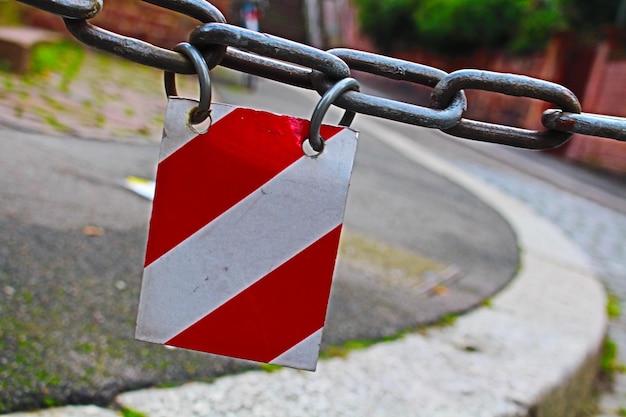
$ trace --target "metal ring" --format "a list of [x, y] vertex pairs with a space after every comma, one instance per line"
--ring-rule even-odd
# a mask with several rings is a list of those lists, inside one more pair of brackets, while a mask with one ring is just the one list
[[[208, 65], [198, 50], [189, 43], [184, 42], [174, 46], [174, 51], [181, 53], [187, 57], [192, 63], [198, 76], [200, 87], [200, 95], [199, 104], [192, 112], [190, 118], [190, 123], [194, 125], [201, 123], [207, 119], [210, 115], [211, 91], [211, 85]], [[166, 71], [164, 75], [164, 83], [167, 96], [178, 96], [175, 81], [175, 72]]]
[[[321, 153], [324, 148], [324, 141], [320, 134], [320, 130], [322, 121], [328, 110], [335, 100], [347, 91], [352, 90], [358, 91], [360, 88], [358, 81], [352, 78], [344, 78], [338, 82], [324, 94], [316, 106], [312, 115], [309, 130], [309, 135], [308, 139], [311, 147], [315, 152]], [[340, 126], [349, 126], [352, 122], [356, 113], [347, 109], [339, 123]]]
[[[460, 70], [449, 74], [436, 85], [431, 95], [431, 105], [436, 108], [442, 108], [447, 105], [457, 92], [466, 89], [473, 89], [496, 92], [508, 95], [538, 99], [558, 104], [565, 112], [580, 113], [581, 109], [577, 98], [570, 90], [557, 84], [542, 80], [525, 76], [513, 74], [505, 74], [488, 71], [476, 70]], [[560, 146], [569, 140], [572, 134], [553, 130], [537, 131], [467, 119], [461, 119], [456, 126], [442, 130], [447, 133], [462, 138], [532, 149], [550, 149]]]

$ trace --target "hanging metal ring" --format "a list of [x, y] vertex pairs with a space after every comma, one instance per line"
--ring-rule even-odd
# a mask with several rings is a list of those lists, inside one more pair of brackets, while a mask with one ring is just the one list
[[[198, 76], [200, 88], [200, 97], [198, 106], [193, 111], [190, 116], [190, 124], [195, 125], [200, 124], [210, 117], [210, 105], [212, 95], [209, 68], [205, 60], [199, 51], [191, 44], [184, 42], [174, 46], [174, 51], [181, 53], [187, 57], [192, 63]], [[167, 96], [178, 96], [175, 80], [175, 72], [165, 71], [164, 76], [164, 83]]]
[[[320, 153], [324, 150], [324, 140], [320, 135], [320, 130], [323, 119], [331, 105], [342, 95], [347, 91], [352, 90], [360, 91], [360, 86], [358, 81], [353, 78], [344, 78], [336, 83], [335, 85], [326, 91], [316, 106], [312, 115], [310, 123], [308, 140], [311, 147], [315, 152]], [[355, 116], [355, 111], [346, 110], [342, 118], [339, 123], [340, 126], [350, 126]]]

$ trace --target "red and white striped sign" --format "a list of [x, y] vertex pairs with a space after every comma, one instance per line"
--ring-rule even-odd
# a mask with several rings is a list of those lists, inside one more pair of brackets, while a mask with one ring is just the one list
[[325, 150], [315, 158], [304, 155], [301, 143], [308, 133], [308, 121], [254, 110], [212, 103], [212, 125], [206, 134], [193, 133], [186, 124], [189, 112], [198, 103], [187, 99], [170, 98], [167, 111], [148, 240], [136, 335], [138, 339], [189, 349], [310, 370], [315, 370], [324, 325], [356, 145], [356, 132], [346, 128], [322, 126], [321, 134], [326, 140]]

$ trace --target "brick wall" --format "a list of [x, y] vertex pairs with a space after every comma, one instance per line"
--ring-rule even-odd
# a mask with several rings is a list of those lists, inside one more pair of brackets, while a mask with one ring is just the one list
[[[620, 44], [610, 39], [597, 46], [592, 70], [583, 100], [583, 111], [587, 112], [626, 117], [626, 57], [615, 56], [615, 51], [624, 51]], [[562, 152], [564, 157], [573, 160], [619, 172], [626, 172], [626, 142], [590, 137], [582, 135], [575, 135]]]
[[[165, 48], [171, 48], [180, 42], [187, 40], [189, 34], [199, 22], [194, 19], [139, 0], [106, 0], [102, 11], [90, 22], [110, 31], [140, 39]], [[304, 21], [302, 0], [271, 0], [269, 8], [261, 20], [261, 31], [301, 42], [306, 41], [306, 26]], [[62, 21], [59, 17], [28, 7], [25, 18], [26, 22], [37, 26], [66, 32]], [[211, 0], [211, 3], [223, 13], [229, 22], [237, 22], [231, 6], [233, 0]]]

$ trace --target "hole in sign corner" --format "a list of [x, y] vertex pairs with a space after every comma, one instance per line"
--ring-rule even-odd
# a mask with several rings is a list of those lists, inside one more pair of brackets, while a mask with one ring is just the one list
[[210, 115], [203, 121], [199, 123], [195, 124], [191, 121], [193, 113], [196, 109], [195, 107], [189, 114], [188, 123], [188, 128], [193, 132], [197, 134], [204, 134], [208, 131], [212, 124], [212, 118]]
[[314, 150], [310, 143], [309, 139], [305, 139], [302, 144], [302, 149], [305, 155], [309, 157], [314, 158], [318, 157], [323, 152], [323, 148], [321, 153]]

